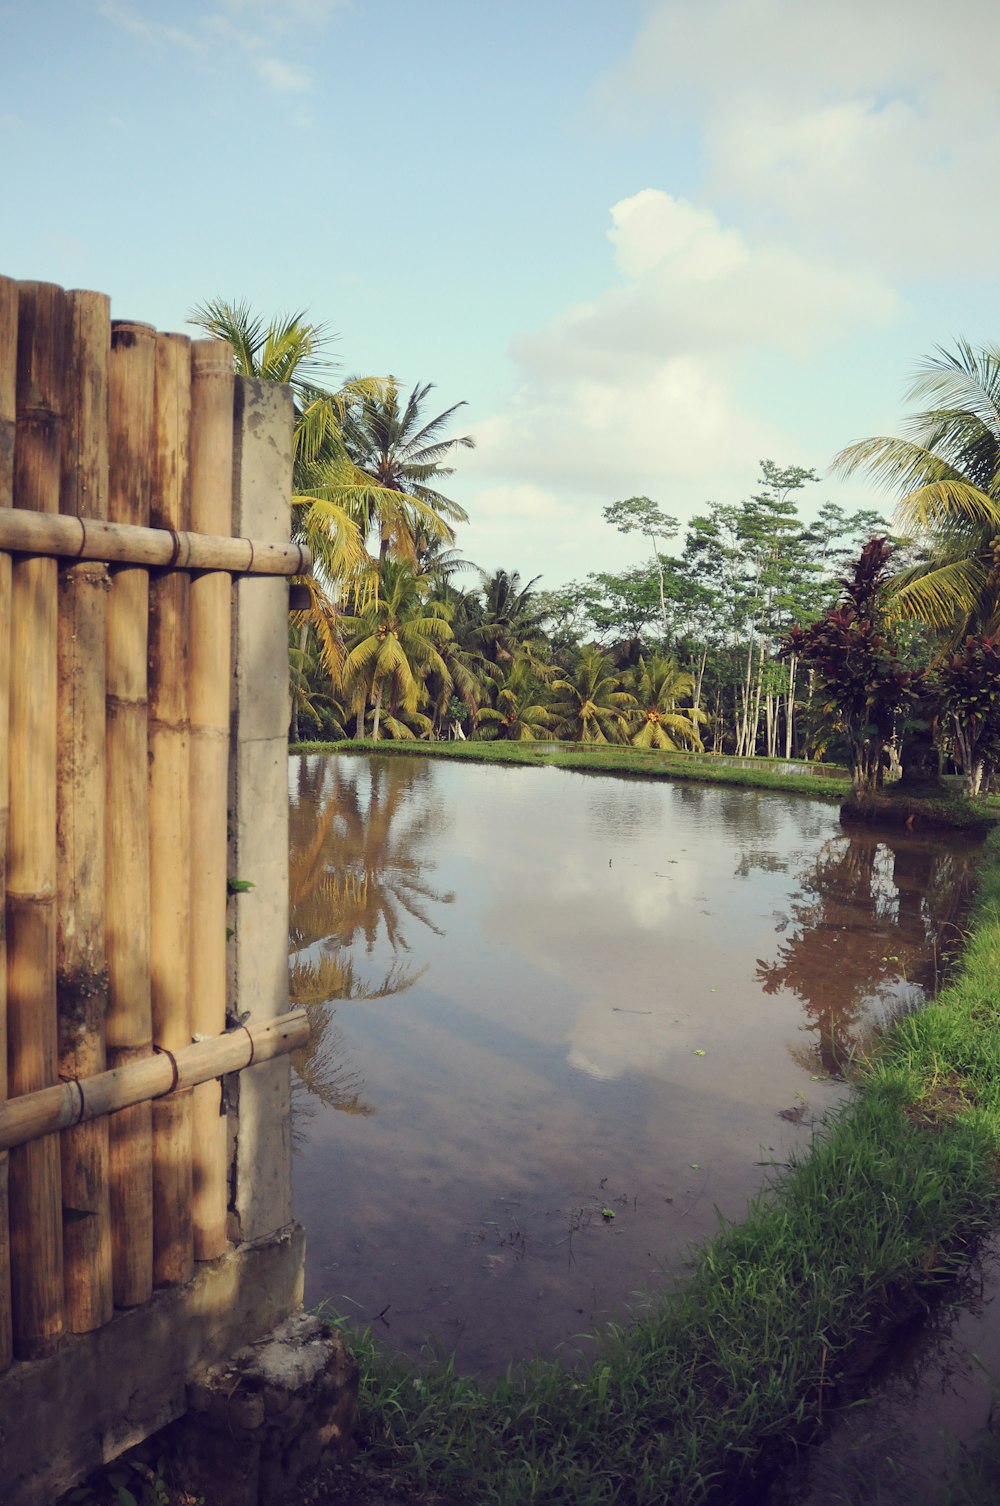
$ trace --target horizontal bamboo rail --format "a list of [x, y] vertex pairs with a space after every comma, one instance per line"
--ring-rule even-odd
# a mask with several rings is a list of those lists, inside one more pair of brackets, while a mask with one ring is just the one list
[[257, 542], [247, 539], [154, 528], [65, 515], [35, 513], [20, 509], [0, 508], [0, 550], [84, 560], [189, 570], [219, 570], [237, 574], [291, 577], [311, 572], [311, 555], [307, 547], [293, 543]]
[[298, 1008], [263, 1024], [244, 1026], [212, 1038], [198, 1041], [174, 1053], [164, 1050], [88, 1078], [71, 1081], [9, 1099], [0, 1105], [0, 1150], [6, 1150], [89, 1120], [221, 1077], [296, 1050], [308, 1042], [310, 1027], [307, 1011]]

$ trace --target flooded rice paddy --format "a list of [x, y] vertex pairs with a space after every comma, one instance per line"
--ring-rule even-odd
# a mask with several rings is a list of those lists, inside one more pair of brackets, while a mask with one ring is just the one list
[[879, 1022], [932, 991], [944, 952], [959, 938], [977, 857], [968, 841], [841, 830], [835, 805], [797, 796], [401, 758], [291, 758], [292, 995], [312, 1008], [319, 1024], [296, 1086], [296, 1213], [307, 1229], [307, 1302], [326, 1298], [406, 1352], [456, 1353], [458, 1368], [489, 1375], [532, 1353], [574, 1355], [579, 1334], [617, 1318], [682, 1269], [690, 1246], [743, 1206], [793, 1150], [806, 1148], [815, 1121], [845, 1093], [841, 1070]]

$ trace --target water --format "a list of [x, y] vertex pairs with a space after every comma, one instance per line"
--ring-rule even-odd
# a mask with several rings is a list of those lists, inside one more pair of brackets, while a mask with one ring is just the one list
[[958, 936], [976, 859], [968, 842], [840, 830], [835, 806], [798, 796], [574, 775], [551, 769], [458, 765], [414, 758], [292, 758], [292, 993], [313, 1008], [321, 1025], [296, 1093], [296, 1213], [307, 1229], [307, 1302], [326, 1297], [410, 1354], [427, 1344], [469, 1371], [492, 1373], [531, 1353], [575, 1355], [580, 1333], [615, 1318], [682, 1268], [692, 1243], [743, 1210], [747, 1198], [809, 1138], [815, 1120], [845, 1093], [840, 1069], [881, 1019], [917, 1003], [934, 984], [943, 948]]

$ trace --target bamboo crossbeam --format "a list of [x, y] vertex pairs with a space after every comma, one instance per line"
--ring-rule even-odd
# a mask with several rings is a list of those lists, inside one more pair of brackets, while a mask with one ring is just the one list
[[244, 1026], [208, 1040], [198, 1041], [174, 1053], [162, 1051], [88, 1078], [66, 1082], [9, 1100], [0, 1106], [0, 1150], [6, 1150], [88, 1121], [150, 1102], [170, 1093], [194, 1087], [301, 1048], [308, 1042], [310, 1027], [307, 1011], [298, 1008], [265, 1023]]
[[0, 507], [0, 549], [12, 552], [189, 571], [216, 570], [234, 574], [288, 577], [309, 573], [312, 567], [309, 549], [294, 543], [261, 542], [244, 538], [111, 522], [96, 518], [47, 515]]

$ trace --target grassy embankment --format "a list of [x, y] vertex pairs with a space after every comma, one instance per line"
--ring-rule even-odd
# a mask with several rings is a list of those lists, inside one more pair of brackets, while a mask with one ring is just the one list
[[350, 1490], [376, 1484], [418, 1500], [469, 1503], [685, 1506], [734, 1496], [820, 1427], [856, 1345], [964, 1267], [977, 1237], [997, 1222], [1000, 1145], [1000, 829], [986, 841], [972, 933], [953, 983], [932, 1003], [902, 1022], [862, 1067], [857, 1093], [817, 1134], [810, 1150], [772, 1189], [750, 1202], [744, 1221], [726, 1226], [700, 1249], [687, 1279], [602, 1337], [594, 1362], [575, 1373], [547, 1360], [519, 1367], [498, 1382], [480, 1385], [442, 1366], [410, 1371], [389, 1358], [368, 1333], [348, 1335], [362, 1367], [361, 1414], [368, 1441]]
[[844, 798], [851, 791], [846, 770], [839, 767], [801, 764], [802, 773], [787, 774], [778, 772], [789, 761], [758, 759], [739, 764], [707, 755], [691, 755], [612, 744], [583, 744], [530, 741], [439, 742], [350, 740], [336, 743], [306, 742], [292, 746], [291, 753], [378, 754], [388, 756], [415, 756], [493, 764], [552, 767], [650, 778], [790, 791], [814, 796]]

